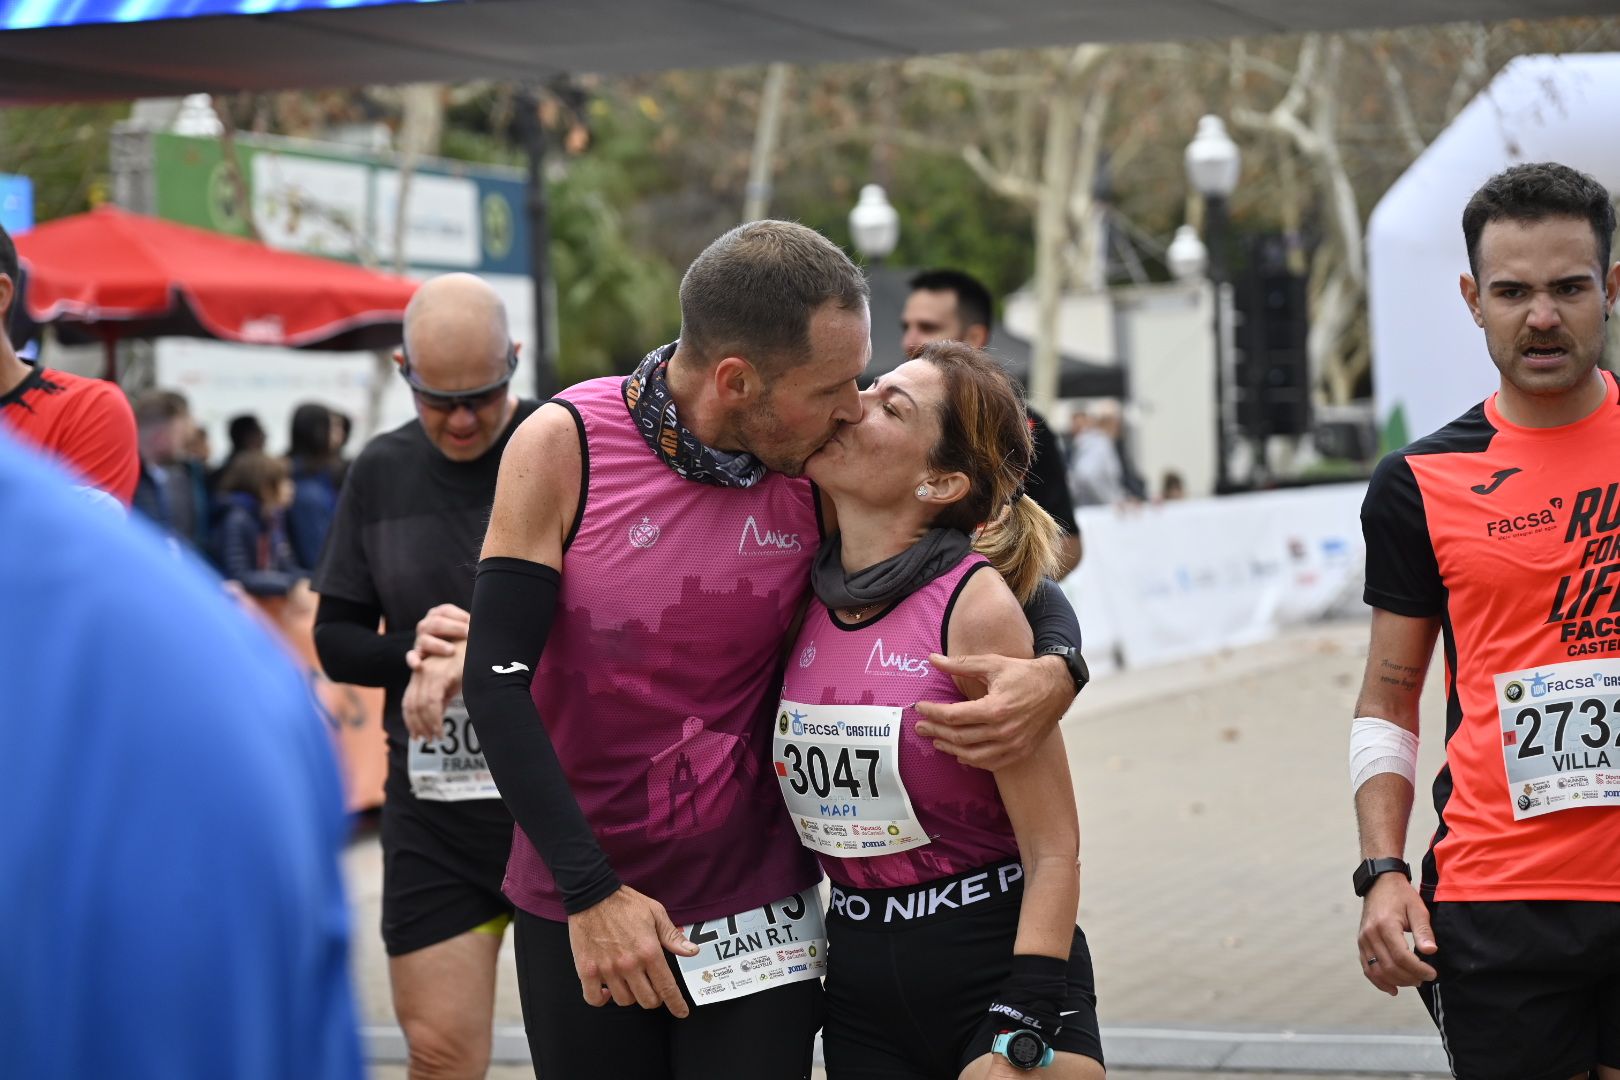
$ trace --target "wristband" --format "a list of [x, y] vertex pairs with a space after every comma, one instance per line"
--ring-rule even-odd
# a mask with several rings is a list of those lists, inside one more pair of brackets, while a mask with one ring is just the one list
[[990, 1012], [1005, 1029], [1021, 1029], [1033, 1031], [1049, 1042], [1061, 1028], [1060, 1007], [1066, 996], [1068, 963], [1067, 959], [1033, 955], [1014, 955], [1010, 972], [989, 1008]]

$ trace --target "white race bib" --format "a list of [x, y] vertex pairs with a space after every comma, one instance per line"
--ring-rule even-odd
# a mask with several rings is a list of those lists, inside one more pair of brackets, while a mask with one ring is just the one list
[[902, 708], [894, 707], [805, 704], [784, 700], [780, 703], [773, 744], [773, 761], [781, 788], [802, 842], [812, 850], [841, 858], [868, 857], [916, 848], [931, 842], [915, 817], [909, 796], [900, 778], [898, 755]]
[[1577, 808], [1620, 807], [1620, 715], [1620, 659], [1575, 661], [1495, 675], [1509, 800], [1516, 820]]
[[447, 705], [441, 736], [431, 742], [419, 737], [410, 738], [408, 746], [408, 772], [412, 792], [416, 798], [429, 801], [458, 801], [499, 798], [499, 793], [493, 781], [462, 697], [458, 695]]
[[682, 927], [684, 934], [703, 950], [695, 957], [677, 957], [682, 976], [692, 1000], [702, 1006], [825, 975], [827, 955], [826, 934], [817, 889], [812, 889], [739, 914]]

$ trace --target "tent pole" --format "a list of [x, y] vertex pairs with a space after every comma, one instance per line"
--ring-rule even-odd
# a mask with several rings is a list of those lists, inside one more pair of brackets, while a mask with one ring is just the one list
[[528, 225], [530, 273], [532, 284], [533, 324], [537, 341], [527, 343], [534, 361], [534, 393], [537, 400], [548, 400], [559, 388], [550, 343], [554, 332], [550, 324], [556, 313], [551, 310], [549, 280], [551, 271], [550, 254], [549, 207], [545, 176], [546, 134], [540, 120], [538, 95], [532, 87], [520, 88], [515, 101], [515, 133], [525, 153], [527, 166], [527, 194], [525, 211]]
[[116, 384], [118, 380], [117, 363], [117, 338], [111, 335], [103, 335], [104, 355], [104, 368], [103, 379]]

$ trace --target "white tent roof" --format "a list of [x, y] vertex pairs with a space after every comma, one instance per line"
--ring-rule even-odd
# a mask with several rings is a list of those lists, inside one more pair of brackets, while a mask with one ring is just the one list
[[1620, 140], [1614, 133], [1615, 117], [1620, 116], [1620, 54], [1583, 54], [1564, 56], [1524, 56], [1513, 61], [1458, 116], [1384, 196], [1370, 218], [1367, 243], [1374, 383], [1379, 421], [1387, 424], [1399, 409], [1409, 438], [1417, 438], [1449, 422], [1495, 389], [1498, 379], [1478, 329], [1459, 294], [1459, 275], [1469, 270], [1460, 217], [1468, 199], [1488, 177], [1515, 163], [1552, 160], [1589, 173], [1614, 192], [1620, 192]]

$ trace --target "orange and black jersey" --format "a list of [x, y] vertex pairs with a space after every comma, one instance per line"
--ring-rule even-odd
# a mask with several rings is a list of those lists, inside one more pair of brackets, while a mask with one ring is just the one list
[[140, 471], [136, 423], [128, 400], [117, 384], [36, 365], [18, 385], [0, 397], [0, 424], [57, 460], [90, 485], [107, 492], [128, 507], [132, 501]]
[[1606, 401], [1577, 423], [1549, 429], [1521, 428], [1501, 418], [1493, 396], [1435, 433], [1385, 457], [1375, 472], [1361, 512], [1367, 550], [1366, 603], [1401, 616], [1440, 618], [1447, 674], [1446, 763], [1433, 785], [1439, 823], [1423, 868], [1423, 895], [1432, 900], [1620, 900], [1620, 385], [1605, 371]]

